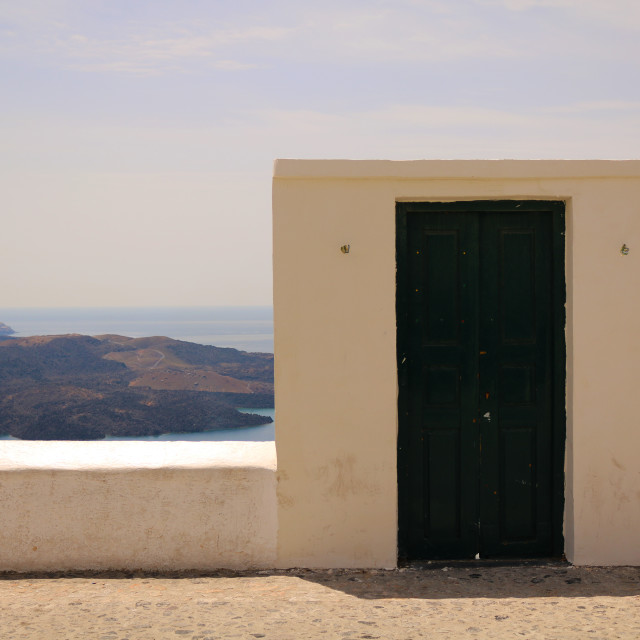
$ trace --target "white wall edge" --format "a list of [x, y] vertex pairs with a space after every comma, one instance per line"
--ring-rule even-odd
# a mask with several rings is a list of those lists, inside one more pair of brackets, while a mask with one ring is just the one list
[[274, 179], [378, 179], [382, 178], [404, 180], [449, 179], [459, 181], [463, 179], [496, 179], [500, 180], [517, 179], [533, 180], [540, 178], [555, 179], [578, 178], [634, 178], [640, 176], [640, 160], [634, 160], [411, 160], [407, 161], [335, 159], [331, 160], [277, 159], [274, 163]]
[[0, 471], [15, 471], [42, 470], [46, 471], [71, 470], [114, 472], [147, 469], [193, 469], [224, 468], [276, 470], [276, 453], [275, 442], [220, 441], [214, 442], [195, 442], [77, 441], [2, 441], [0, 445]]

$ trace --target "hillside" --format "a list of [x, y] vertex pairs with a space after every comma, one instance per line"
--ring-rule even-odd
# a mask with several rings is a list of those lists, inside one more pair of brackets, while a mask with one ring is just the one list
[[163, 337], [128, 338], [121, 336], [106, 335], [95, 337], [102, 342], [105, 350], [114, 349], [103, 357], [123, 364], [137, 374], [131, 386], [145, 386], [156, 389], [185, 390], [243, 393], [273, 393], [273, 354], [249, 353], [236, 350], [186, 342]]
[[195, 344], [163, 337], [135, 338], [113, 335], [95, 336], [65, 335], [21, 338], [0, 341], [0, 433], [24, 439], [99, 439], [107, 435], [141, 436], [172, 432], [190, 432], [248, 426], [270, 422], [270, 418], [240, 413], [234, 407], [273, 407], [273, 358], [272, 354], [250, 353]]

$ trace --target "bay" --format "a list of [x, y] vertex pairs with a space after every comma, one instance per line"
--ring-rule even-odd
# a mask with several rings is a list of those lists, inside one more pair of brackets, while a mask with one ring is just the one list
[[[273, 441], [275, 437], [275, 408], [254, 409], [240, 408], [241, 412], [267, 416], [273, 418], [274, 422], [253, 427], [219, 430], [215, 430], [193, 433], [168, 433], [157, 436], [126, 437], [122, 436], [106, 436], [102, 441], [228, 441]], [[1, 435], [0, 440], [12, 440], [19, 441], [19, 439], [6, 435]]]
[[214, 430], [196, 433], [168, 433], [157, 436], [127, 437], [107, 436], [103, 441], [273, 441], [275, 437], [275, 408], [256, 409], [238, 408], [240, 412], [268, 416], [272, 418], [274, 422], [253, 427], [219, 430]]

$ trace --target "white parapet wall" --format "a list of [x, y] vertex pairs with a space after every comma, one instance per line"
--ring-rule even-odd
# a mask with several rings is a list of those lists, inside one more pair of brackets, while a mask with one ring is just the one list
[[164, 570], [274, 567], [276, 560], [277, 519], [275, 475], [276, 461], [274, 442], [0, 442], [0, 571], [34, 571], [120, 569]]

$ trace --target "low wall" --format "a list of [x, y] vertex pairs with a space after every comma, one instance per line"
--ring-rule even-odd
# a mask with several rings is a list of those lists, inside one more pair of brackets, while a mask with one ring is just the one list
[[276, 459], [274, 442], [19, 442], [0, 442], [0, 571], [37, 571], [107, 569], [136, 569], [161, 570], [274, 567], [276, 561], [277, 518], [275, 477]]

